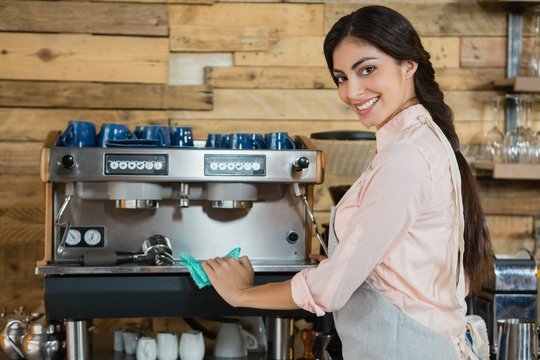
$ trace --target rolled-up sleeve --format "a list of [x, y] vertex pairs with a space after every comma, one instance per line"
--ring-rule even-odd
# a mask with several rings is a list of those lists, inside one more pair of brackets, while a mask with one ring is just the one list
[[335, 230], [339, 242], [334, 253], [315, 268], [305, 269], [294, 276], [292, 280], [292, 296], [295, 303], [302, 308], [318, 315], [338, 310], [344, 306], [354, 292], [368, 277], [377, 265], [384, 259], [384, 255], [393, 244], [403, 239], [421, 213], [426, 201], [432, 193], [433, 186], [428, 162], [420, 151], [414, 146], [410, 144], [398, 142], [389, 145], [377, 155], [367, 173], [362, 176], [361, 182], [352, 188], [340, 203], [336, 211]]

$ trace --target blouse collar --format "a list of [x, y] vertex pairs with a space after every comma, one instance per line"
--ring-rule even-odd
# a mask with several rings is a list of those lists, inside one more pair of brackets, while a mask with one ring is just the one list
[[412, 125], [417, 124], [419, 120], [418, 119], [426, 115], [429, 116], [429, 113], [422, 104], [415, 104], [403, 110], [396, 115], [382, 127], [376, 131], [376, 136], [377, 152], [380, 152], [386, 145], [395, 141], [404, 130]]

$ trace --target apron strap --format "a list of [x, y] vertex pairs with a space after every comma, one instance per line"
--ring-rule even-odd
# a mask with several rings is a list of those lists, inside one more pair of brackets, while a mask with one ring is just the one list
[[417, 120], [423, 124], [427, 124], [435, 133], [445, 148], [449, 161], [453, 187], [454, 189], [453, 196], [457, 214], [455, 218], [454, 225], [452, 232], [452, 239], [451, 250], [449, 256], [456, 278], [456, 290], [453, 301], [456, 307], [461, 307], [465, 306], [466, 287], [465, 282], [465, 277], [463, 264], [464, 244], [464, 239], [463, 235], [464, 229], [464, 224], [463, 205], [461, 191], [461, 178], [459, 168], [454, 150], [444, 134], [437, 124], [432, 119], [430, 115], [420, 115]]

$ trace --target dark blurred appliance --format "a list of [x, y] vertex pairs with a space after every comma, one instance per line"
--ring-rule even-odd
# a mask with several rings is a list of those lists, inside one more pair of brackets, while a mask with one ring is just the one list
[[470, 302], [472, 306], [471, 312], [482, 317], [486, 323], [492, 353], [497, 354], [496, 345], [498, 341], [497, 320], [514, 319], [537, 321], [537, 271], [535, 259], [526, 251], [517, 255], [495, 255], [493, 281], [485, 285], [480, 293], [471, 297]]
[[324, 165], [323, 152], [314, 149], [308, 138], [294, 137], [295, 149], [283, 150], [258, 149], [240, 150], [198, 147], [168, 148], [142, 146], [102, 147], [65, 147], [56, 145], [60, 132], [50, 132], [41, 151], [41, 178], [45, 186], [45, 258], [37, 264], [36, 273], [44, 276], [44, 293], [47, 318], [52, 319], [66, 319], [68, 344], [68, 360], [85, 360], [88, 356], [85, 325], [88, 319], [109, 317], [222, 316], [262, 315], [287, 317], [306, 316], [306, 311], [263, 311], [229, 307], [211, 287], [198, 289], [184, 266], [176, 258], [185, 251], [197, 259], [223, 256], [236, 247], [241, 247], [241, 255], [249, 255], [256, 273], [255, 284], [288, 279], [301, 269], [312, 266], [308, 258], [311, 248], [313, 227], [307, 213], [313, 205], [313, 186], [323, 181]]

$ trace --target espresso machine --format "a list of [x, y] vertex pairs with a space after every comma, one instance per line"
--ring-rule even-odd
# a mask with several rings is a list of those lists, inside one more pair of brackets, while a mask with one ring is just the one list
[[256, 284], [285, 280], [304, 268], [313, 266], [308, 259], [313, 235], [312, 213], [314, 184], [323, 183], [324, 165], [323, 153], [310, 145], [309, 139], [298, 136], [293, 138], [296, 148], [283, 150], [259, 149], [242, 150], [209, 148], [203, 146], [179, 147], [120, 146], [116, 147], [66, 147], [57, 145], [60, 132], [54, 131], [48, 134], [41, 153], [41, 176], [45, 190], [45, 258], [37, 264], [36, 274], [44, 276], [44, 295], [47, 318], [66, 321], [68, 359], [86, 360], [89, 354], [85, 330], [86, 322], [94, 318], [181, 316], [232, 316], [261, 315], [290, 318], [307, 315], [304, 311], [267, 311], [231, 307], [222, 300], [212, 287], [198, 288], [178, 256], [185, 252], [197, 260], [226, 255], [235, 247], [249, 257], [254, 267]]

